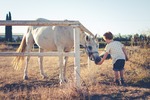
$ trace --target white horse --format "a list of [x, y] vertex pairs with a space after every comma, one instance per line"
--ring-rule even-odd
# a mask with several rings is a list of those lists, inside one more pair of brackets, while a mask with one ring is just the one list
[[[30, 52], [32, 48], [34, 43], [36, 43], [37, 44], [39, 48], [39, 52], [43, 52], [43, 50], [54, 51], [63, 52], [67, 52], [71, 51], [72, 48], [74, 43], [73, 27], [71, 26], [29, 26], [26, 34], [24, 34], [24, 35], [20, 45], [16, 52]], [[95, 37], [89, 36], [84, 33], [80, 33], [80, 44], [84, 46], [82, 47], [85, 47], [88, 55], [93, 59], [99, 57], [98, 48], [97, 41], [96, 43]], [[59, 73], [60, 84], [66, 81], [66, 75], [65, 77], [66, 69], [66, 65], [68, 58], [68, 56], [62, 57], [63, 56], [59, 56], [59, 60], [60, 74]], [[13, 59], [14, 64], [14, 67], [18, 67], [17, 68], [21, 67], [23, 60], [24, 57], [22, 56], [18, 56]], [[44, 57], [40, 56], [38, 58], [40, 73], [43, 78], [45, 78], [47, 77], [44, 72], [43, 70], [43, 66], [42, 62], [43, 58]], [[28, 64], [30, 57], [31, 56], [27, 56], [26, 59], [24, 73], [23, 79], [27, 80], [28, 78], [27, 70], [28, 68]], [[41, 19], [37, 19], [37, 21], [47, 21], [47, 19], [39, 18]]]

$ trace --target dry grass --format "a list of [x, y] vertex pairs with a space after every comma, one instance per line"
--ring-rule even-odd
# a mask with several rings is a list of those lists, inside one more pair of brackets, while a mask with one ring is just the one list
[[44, 60], [44, 70], [47, 75], [50, 78], [46, 79], [42, 79], [39, 73], [39, 69], [37, 59], [37, 57], [31, 57], [29, 64], [28, 74], [29, 78], [30, 79], [26, 81], [22, 79], [23, 75], [23, 68], [22, 68], [18, 71], [14, 70], [10, 62], [12, 61], [13, 57], [0, 57], [0, 93], [0, 100], [67, 100], [73, 100], [71, 99], [78, 100], [97, 100], [102, 99], [106, 100], [117, 99], [150, 99], [150, 75], [149, 56], [149, 49], [139, 49], [134, 51], [134, 49], [130, 50], [127, 51], [130, 55], [130, 61], [126, 62], [125, 69], [125, 80], [127, 84], [127, 86], [116, 86], [113, 82], [113, 78], [114, 78], [112, 69], [111, 60], [106, 60], [101, 66], [97, 65], [96, 66], [93, 62], [89, 63], [91, 64], [89, 68], [88, 69], [87, 62], [87, 57], [85, 54], [81, 55], [81, 89], [75, 88], [72, 81], [73, 81], [73, 57], [69, 58], [69, 60], [67, 64], [67, 73], [68, 83], [65, 84], [61, 86], [59, 86], [59, 82], [58, 77], [59, 70], [57, 62], [58, 62], [58, 58], [56, 57], [45, 57]]
[[[150, 84], [150, 55], [149, 57], [150, 53], [150, 48], [148, 49], [143, 49], [136, 47], [137, 48], [128, 49], [128, 51], [130, 59], [128, 63], [128, 66], [131, 66], [128, 68], [127, 75], [130, 76], [129, 84], [130, 83], [135, 83], [135, 85], [138, 85], [139, 83], [139, 87], [143, 82], [143, 86], [146, 81], [146, 83], [149, 82]], [[148, 87], [150, 87], [149, 85]]]

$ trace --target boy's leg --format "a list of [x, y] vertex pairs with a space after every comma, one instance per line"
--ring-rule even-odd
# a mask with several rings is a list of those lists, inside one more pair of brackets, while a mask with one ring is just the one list
[[123, 77], [124, 70], [121, 70], [120, 73], [120, 77], [123, 78], [124, 76]]
[[118, 71], [114, 71], [115, 77], [115, 81], [118, 86], [119, 84], [120, 86], [119, 77]]
[[124, 70], [121, 70], [120, 73], [121, 83], [123, 86], [124, 82], [124, 75], [123, 77]]
[[115, 76], [115, 80], [118, 80], [119, 78], [119, 76], [118, 71], [114, 71]]

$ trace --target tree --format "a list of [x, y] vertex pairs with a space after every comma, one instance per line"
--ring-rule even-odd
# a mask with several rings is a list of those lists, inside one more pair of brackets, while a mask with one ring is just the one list
[[[12, 26], [9, 26], [9, 41], [12, 42]], [[9, 11], [9, 19], [11, 22], [12, 17], [11, 19], [11, 13]]]
[[[8, 41], [12, 42], [12, 26], [6, 26], [5, 29], [5, 40]], [[6, 21], [10, 21], [9, 20], [11, 21], [12, 17], [11, 19], [11, 15], [10, 11], [7, 15], [6, 13]]]
[[[9, 32], [8, 26], [5, 26], [5, 39], [7, 42], [9, 38], [8, 37], [8, 30]], [[6, 14], [6, 21], [9, 19], [8, 14]]]

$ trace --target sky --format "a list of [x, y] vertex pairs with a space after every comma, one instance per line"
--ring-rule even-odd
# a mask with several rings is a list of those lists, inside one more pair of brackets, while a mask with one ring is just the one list
[[[84, 26], [94, 34], [98, 34], [98, 35], [102, 36], [105, 32], [110, 31], [114, 34], [132, 34], [139, 33], [150, 28], [150, 0], [1, 0], [0, 3], [0, 20], [5, 20], [6, 18], [6, 14], [10, 11], [12, 16], [12, 20], [35, 20], [38, 18], [45, 18], [51, 20], [77, 20], [81, 22]], [[13, 33], [22, 33], [22, 34], [26, 33], [27, 29], [27, 27], [23, 26], [13, 26]], [[0, 26], [0, 33], [3, 33], [5, 28], [4, 26]]]

